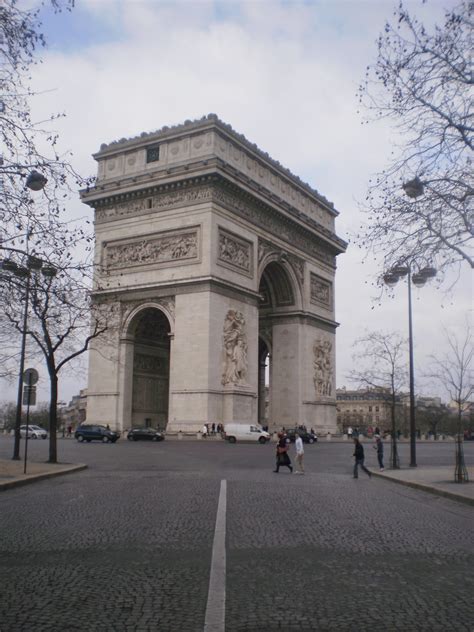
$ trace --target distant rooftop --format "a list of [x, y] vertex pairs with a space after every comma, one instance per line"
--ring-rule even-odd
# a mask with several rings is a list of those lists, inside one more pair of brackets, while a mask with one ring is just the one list
[[148, 132], [143, 132], [138, 136], [127, 138], [122, 138], [119, 140], [101, 144], [99, 152], [94, 157], [98, 156], [103, 152], [112, 151], [123, 148], [125, 149], [127, 145], [134, 145], [139, 141], [148, 140], [153, 141], [167, 138], [177, 133], [188, 132], [201, 128], [207, 125], [212, 124], [229, 134], [253, 152], [282, 172], [309, 192], [317, 197], [323, 203], [335, 211], [334, 204], [328, 200], [315, 189], [277, 161], [272, 158], [268, 153], [261, 150], [255, 143], [251, 143], [245, 136], [237, 132], [228, 124], [223, 121], [213, 112], [199, 119], [193, 120], [185, 120], [184, 123], [172, 126], [164, 126], [156, 131]]

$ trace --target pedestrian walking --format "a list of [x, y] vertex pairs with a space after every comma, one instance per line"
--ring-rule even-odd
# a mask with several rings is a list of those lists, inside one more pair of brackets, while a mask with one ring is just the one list
[[350, 425], [347, 430], [347, 432], [349, 439], [352, 439], [353, 431], [352, 427]]
[[202, 434], [203, 438], [207, 438], [208, 430], [207, 424], [204, 424], [202, 428]]
[[358, 466], [360, 465], [362, 470], [371, 478], [371, 472], [365, 467], [364, 462], [364, 449], [357, 436], [353, 438], [355, 450], [353, 455], [355, 459], [353, 474], [354, 478], [358, 479]]
[[212, 428], [212, 435], [215, 435], [216, 433], [216, 425], [213, 421], [211, 428]]
[[304, 474], [304, 466], [303, 462], [304, 458], [304, 448], [302, 439], [299, 433], [297, 431], [295, 435], [296, 463], [298, 468], [299, 469], [295, 470], [295, 474]]
[[377, 450], [377, 455], [380, 471], [384, 471], [384, 464], [383, 460], [384, 456], [384, 447], [383, 442], [380, 436], [378, 434], [375, 439], [375, 443], [373, 447], [373, 448]]
[[288, 467], [291, 473], [293, 472], [293, 468], [291, 462], [288, 452], [288, 444], [284, 433], [280, 432], [278, 435], [278, 441], [276, 451], [276, 468], [273, 473], [279, 473], [280, 466]]

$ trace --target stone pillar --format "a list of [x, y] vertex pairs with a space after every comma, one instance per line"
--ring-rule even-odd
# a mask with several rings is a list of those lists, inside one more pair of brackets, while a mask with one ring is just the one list
[[258, 420], [260, 424], [264, 424], [265, 418], [265, 374], [266, 364], [265, 359], [259, 358], [258, 384]]
[[301, 387], [300, 372], [301, 368], [299, 344], [300, 340], [300, 326], [297, 322], [289, 323], [278, 323], [273, 324], [272, 335], [272, 372], [271, 397], [272, 423], [277, 427], [293, 427], [302, 422], [299, 413], [299, 406], [301, 399]]
[[117, 425], [121, 431], [132, 426], [132, 408], [133, 386], [134, 345], [134, 340], [133, 336], [124, 336], [120, 339], [119, 346], [118, 381]]

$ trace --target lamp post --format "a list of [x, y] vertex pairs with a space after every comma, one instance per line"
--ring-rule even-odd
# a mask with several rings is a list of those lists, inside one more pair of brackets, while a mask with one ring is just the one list
[[[41, 270], [44, 276], [54, 277], [56, 273], [56, 269], [51, 266], [43, 266], [43, 261], [37, 257], [28, 254], [28, 241], [31, 232], [27, 229], [26, 236], [26, 265], [19, 265], [14, 261], [10, 259], [4, 259], [0, 265], [2, 270], [12, 273], [21, 279], [26, 279], [24, 301], [23, 321], [18, 384], [16, 413], [15, 422], [15, 434], [14, 443], [13, 460], [20, 460], [20, 432], [22, 409], [22, 400], [23, 378], [26, 344], [26, 334], [27, 324], [31, 274], [32, 272]], [[25, 186], [33, 191], [39, 191], [43, 189], [47, 182], [46, 177], [37, 171], [33, 169], [26, 178]]]
[[409, 264], [394, 266], [383, 278], [385, 283], [391, 287], [395, 286], [401, 278], [407, 276], [408, 296], [408, 313], [409, 335], [409, 378], [410, 400], [410, 467], [416, 467], [416, 430], [415, 407], [414, 368], [413, 335], [412, 310], [412, 305], [411, 282], [418, 287], [422, 287], [429, 279], [435, 277], [437, 272], [435, 268], [428, 266], [414, 273], [413, 273]]
[[27, 255], [26, 265], [22, 266], [9, 259], [3, 260], [0, 265], [2, 270], [12, 273], [21, 279], [25, 279], [25, 283], [24, 306], [22, 318], [22, 328], [20, 360], [17, 396], [17, 400], [15, 422], [15, 432], [13, 456], [13, 460], [20, 460], [20, 432], [22, 409], [23, 376], [24, 370], [28, 316], [29, 300], [31, 285], [31, 276], [32, 272], [41, 272], [45, 277], [50, 278], [54, 277], [57, 272], [55, 268], [49, 265], [44, 265], [43, 261], [36, 257]]

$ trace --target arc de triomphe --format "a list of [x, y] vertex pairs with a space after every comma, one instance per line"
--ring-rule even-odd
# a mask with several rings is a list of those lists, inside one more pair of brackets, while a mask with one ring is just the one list
[[303, 424], [320, 432], [336, 431], [334, 282], [337, 255], [345, 251], [346, 243], [336, 236], [334, 224], [337, 212], [329, 201], [212, 114], [202, 119], [102, 146], [97, 154], [98, 176], [95, 187], [81, 193], [83, 201], [95, 209], [96, 280], [92, 299], [104, 305], [110, 314], [108, 334], [93, 343], [90, 353], [87, 414], [88, 423], [107, 423], [120, 429], [143, 425], [166, 426], [170, 430], [199, 430], [205, 422], [269, 423], [270, 428]]

